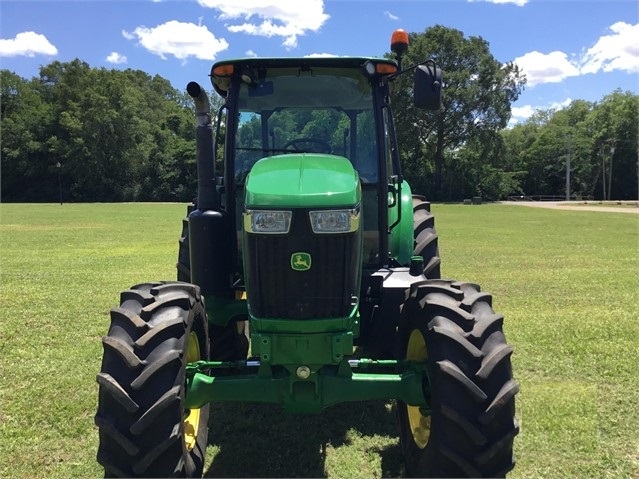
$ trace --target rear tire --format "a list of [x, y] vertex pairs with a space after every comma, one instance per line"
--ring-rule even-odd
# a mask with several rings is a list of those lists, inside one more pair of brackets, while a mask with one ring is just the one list
[[189, 222], [188, 218], [190, 214], [195, 208], [195, 203], [191, 203], [187, 205], [187, 212], [186, 216], [182, 221], [182, 231], [179, 239], [178, 254], [178, 259], [176, 264], [177, 272], [177, 280], [184, 282], [191, 282], [190, 263], [189, 231]]
[[399, 330], [400, 342], [400, 358], [426, 362], [428, 374], [424, 387], [430, 407], [430, 415], [423, 415], [420, 409], [398, 401], [400, 428], [400, 440], [404, 456], [407, 475], [414, 477], [502, 477], [514, 467], [513, 442], [519, 430], [515, 417], [515, 395], [520, 388], [513, 379], [510, 358], [513, 349], [506, 344], [502, 328], [503, 316], [493, 313], [491, 295], [481, 292], [477, 285], [439, 280], [429, 280], [412, 286], [410, 296], [403, 307]]
[[215, 361], [230, 361], [243, 360], [247, 358], [249, 347], [249, 341], [246, 332], [248, 325], [248, 320], [238, 321], [230, 321], [227, 325], [223, 327], [212, 325], [210, 327], [210, 343], [211, 359]]
[[425, 197], [413, 194], [414, 241], [414, 249], [413, 256], [422, 256], [424, 267], [424, 275], [430, 279], [439, 279], [441, 275], [440, 267], [441, 263], [438, 246], [438, 236], [435, 229], [435, 223], [434, 216], [430, 210], [430, 203], [426, 201]]
[[104, 468], [106, 477], [201, 477], [208, 434], [209, 405], [188, 411], [184, 409], [185, 389], [185, 369], [188, 362], [209, 359], [208, 340], [208, 324], [199, 288], [191, 284], [171, 282], [165, 283], [139, 284], [121, 293], [121, 306], [111, 309], [111, 324], [107, 335], [102, 339], [104, 350], [101, 372], [96, 376], [99, 387], [99, 399], [95, 422], [99, 431], [98, 461]]

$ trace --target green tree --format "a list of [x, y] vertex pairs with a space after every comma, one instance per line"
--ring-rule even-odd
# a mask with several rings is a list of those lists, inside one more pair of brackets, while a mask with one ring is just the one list
[[511, 115], [511, 104], [518, 98], [526, 82], [516, 64], [498, 62], [491, 53], [488, 42], [480, 37], [473, 36], [466, 38], [460, 30], [437, 25], [420, 34], [414, 33], [409, 34], [410, 45], [404, 60], [404, 66], [415, 64], [426, 58], [433, 59], [444, 73], [443, 106], [439, 111], [427, 113], [412, 107], [410, 91], [411, 79], [402, 77], [393, 95], [394, 110], [403, 112], [396, 116], [396, 124], [408, 179], [420, 185], [420, 178], [412, 178], [413, 175], [432, 172], [433, 184], [431, 197], [439, 198], [443, 196], [443, 171], [446, 152], [459, 149], [475, 138], [491, 138], [490, 142], [484, 145], [477, 156], [490, 161], [498, 153], [492, 149], [500, 147], [494, 133], [506, 127]]
[[57, 197], [57, 175], [56, 160], [49, 154], [46, 142], [47, 128], [52, 118], [51, 105], [42, 98], [38, 83], [34, 81], [28, 81], [7, 70], [1, 70], [0, 75], [0, 100], [1, 110], [0, 129], [2, 133], [1, 152], [1, 189], [2, 201], [13, 198], [18, 198], [29, 201], [41, 201], [50, 200]]
[[[596, 103], [589, 120], [589, 130], [592, 134], [594, 154], [597, 160], [597, 168], [601, 173], [596, 189], [607, 192], [608, 199], [636, 199], [638, 189], [637, 180], [637, 157], [639, 114], [639, 95], [617, 89]], [[603, 186], [604, 176], [606, 184]]]
[[27, 81], [8, 71], [2, 71], [2, 201], [54, 201], [57, 197], [57, 172], [62, 176], [65, 201], [188, 200], [195, 196], [196, 184], [193, 103], [187, 95], [174, 89], [167, 80], [159, 76], [152, 77], [138, 70], [119, 70], [95, 69], [77, 59], [67, 63], [55, 62], [41, 68], [39, 77]]
[[631, 93], [616, 90], [595, 103], [577, 99], [564, 109], [539, 111], [525, 122], [501, 133], [505, 146], [505, 163], [511, 171], [523, 171], [522, 188], [529, 195], [543, 195], [564, 196], [566, 185], [566, 167], [570, 165], [570, 196], [603, 198], [604, 190], [607, 197], [615, 199], [631, 199], [637, 196], [637, 133], [639, 97]]
[[67, 63], [55, 62], [41, 69], [40, 75], [45, 98], [52, 104], [54, 120], [47, 143], [49, 149], [62, 164], [66, 175], [70, 181], [70, 198], [76, 201], [109, 201], [122, 199], [122, 191], [133, 178], [131, 174], [131, 155], [145, 143], [133, 104], [139, 92], [128, 85], [122, 72], [91, 69], [88, 64], [77, 59]]
[[151, 140], [147, 151], [139, 157], [137, 173], [141, 179], [137, 185], [139, 189], [129, 195], [136, 199], [148, 201], [188, 201], [195, 197], [197, 188], [196, 167], [196, 157], [194, 137], [194, 103], [186, 93], [178, 91], [165, 79], [157, 75], [152, 78], [148, 77], [141, 83], [147, 87], [143, 90], [146, 102], [138, 106], [138, 117], [143, 118]]

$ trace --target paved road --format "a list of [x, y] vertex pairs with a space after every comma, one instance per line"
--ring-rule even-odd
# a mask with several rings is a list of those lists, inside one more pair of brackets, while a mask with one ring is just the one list
[[502, 204], [544, 208], [548, 208], [565, 210], [584, 211], [610, 212], [621, 213], [639, 214], [639, 203], [636, 203], [637, 206], [625, 206], [621, 207], [611, 206], [589, 205], [580, 203], [545, 201], [503, 201]]

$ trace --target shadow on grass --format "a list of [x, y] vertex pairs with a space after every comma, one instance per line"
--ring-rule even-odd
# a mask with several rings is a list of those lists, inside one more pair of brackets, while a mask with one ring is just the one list
[[[398, 437], [399, 432], [395, 408], [390, 409], [384, 401], [367, 401], [355, 403], [344, 403], [330, 407], [316, 415], [292, 415], [284, 413], [279, 406], [259, 404], [211, 404], [209, 427], [209, 444], [220, 448], [203, 477], [327, 477], [326, 462], [327, 450], [353, 446], [345, 453], [358, 456], [376, 454], [381, 458], [381, 472], [384, 477], [400, 477], [403, 462], [399, 442], [390, 440]], [[358, 457], [354, 463], [368, 462], [365, 458]], [[353, 444], [354, 437], [358, 444]]]

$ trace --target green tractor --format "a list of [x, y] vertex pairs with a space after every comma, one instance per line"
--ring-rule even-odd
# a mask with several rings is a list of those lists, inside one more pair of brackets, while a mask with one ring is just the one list
[[[441, 279], [438, 240], [429, 204], [402, 179], [389, 92], [409, 71], [413, 76], [413, 105], [433, 111], [441, 107], [442, 72], [431, 59], [402, 70], [402, 57], [408, 46], [408, 35], [400, 29], [393, 34], [391, 48], [397, 59], [356, 57], [254, 58], [215, 62], [210, 81], [224, 101], [213, 122], [208, 96], [195, 81], [186, 86], [195, 103], [198, 182], [197, 199], [188, 207], [178, 251], [177, 281], [139, 284], [121, 293], [120, 306], [112, 309], [109, 333], [104, 337], [96, 422], [99, 432], [98, 460], [108, 477], [202, 476], [207, 441], [210, 402], [277, 403], [287, 413], [312, 414], [345, 401], [395, 400], [406, 475], [424, 477], [502, 477], [514, 467], [513, 441], [518, 431], [514, 399], [519, 387], [512, 377], [511, 349], [502, 333], [503, 316], [492, 311], [492, 298], [475, 284]], [[215, 160], [223, 152], [223, 172], [215, 172]]]

